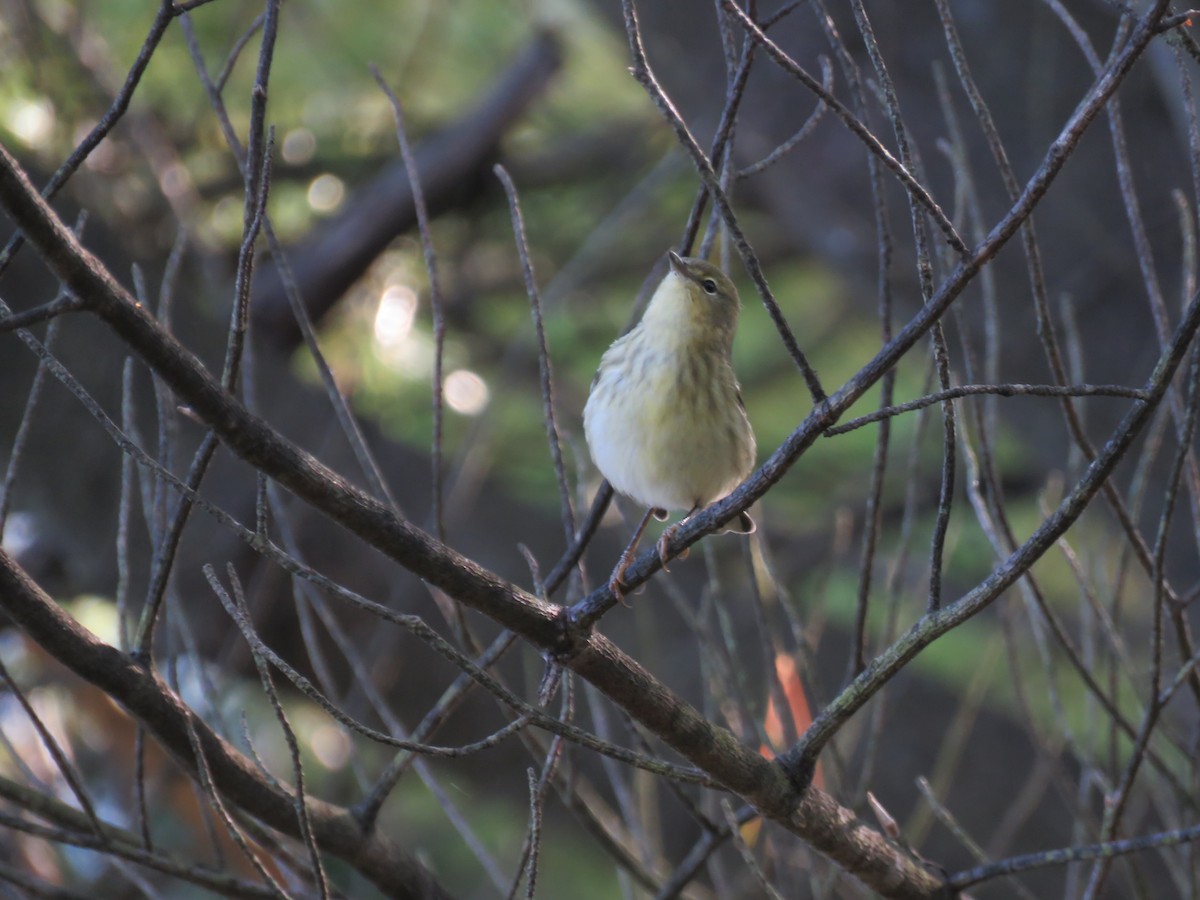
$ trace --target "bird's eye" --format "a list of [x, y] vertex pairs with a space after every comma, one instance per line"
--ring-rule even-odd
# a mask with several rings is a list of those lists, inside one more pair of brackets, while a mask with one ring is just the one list
[[712, 278], [702, 280], [701, 285], [705, 292], [711, 295], [715, 295], [717, 292], [717, 287], [716, 283]]

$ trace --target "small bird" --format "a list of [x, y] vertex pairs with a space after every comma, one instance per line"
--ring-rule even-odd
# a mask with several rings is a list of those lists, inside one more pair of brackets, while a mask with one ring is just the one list
[[[734, 284], [720, 269], [702, 259], [684, 258], [669, 250], [670, 269], [652, 297], [639, 324], [612, 344], [600, 361], [584, 411], [585, 435], [594, 464], [615, 490], [650, 508], [608, 582], [616, 596], [622, 596], [623, 578], [651, 513], [664, 520], [668, 510], [686, 510], [688, 516], [665, 531], [656, 546], [665, 568], [667, 546], [674, 532], [697, 510], [727, 495], [754, 468], [756, 445], [730, 358], [741, 303]], [[744, 512], [726, 530], [753, 533], [754, 521]]]

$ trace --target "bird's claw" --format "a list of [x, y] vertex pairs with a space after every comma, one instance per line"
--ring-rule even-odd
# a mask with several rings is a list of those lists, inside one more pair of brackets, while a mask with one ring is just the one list
[[[656, 547], [663, 571], [670, 572], [667, 564], [669, 557], [669, 543], [674, 537], [679, 528], [687, 521], [684, 520], [665, 529], [656, 544]], [[684, 548], [678, 553], [676, 558], [682, 560], [687, 558], [689, 554], [689, 548]]]
[[626, 585], [624, 581], [624, 576], [632, 561], [631, 554], [622, 554], [608, 581], [608, 586], [615, 599], [628, 609], [631, 605], [625, 600]]
[[656, 547], [663, 571], [669, 572], [668, 564], [668, 545], [672, 536], [673, 528], [668, 528], [662, 534], [657, 542]]
[[625, 598], [625, 590], [626, 586], [621, 578], [614, 576], [608, 581], [608, 586], [615, 599], [627, 608], [632, 608], [630, 603]]

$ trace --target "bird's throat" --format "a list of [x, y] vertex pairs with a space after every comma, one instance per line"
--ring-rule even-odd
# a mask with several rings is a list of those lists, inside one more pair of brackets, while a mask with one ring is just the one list
[[728, 357], [732, 344], [733, 333], [731, 328], [711, 314], [709, 298], [693, 295], [699, 288], [675, 272], [671, 272], [662, 281], [652, 297], [643, 316], [641, 327], [654, 334], [656, 341], [661, 341], [662, 349], [688, 353], [716, 345]]

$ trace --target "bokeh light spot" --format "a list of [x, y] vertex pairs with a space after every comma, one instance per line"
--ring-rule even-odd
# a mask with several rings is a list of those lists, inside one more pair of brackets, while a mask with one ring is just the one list
[[486, 382], [476, 373], [464, 368], [450, 372], [445, 378], [443, 391], [446, 403], [453, 410], [464, 415], [477, 415], [487, 406], [490, 394]]
[[345, 197], [345, 185], [341, 179], [333, 175], [326, 173], [317, 177], [310, 183], [307, 196], [310, 207], [315, 211], [321, 213], [331, 212], [339, 206]]

